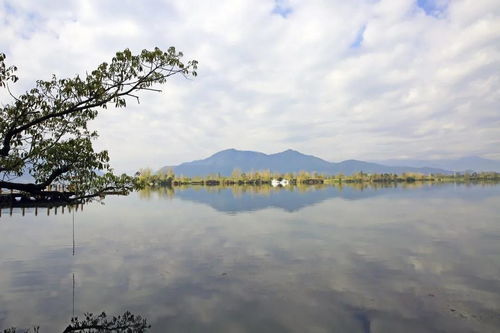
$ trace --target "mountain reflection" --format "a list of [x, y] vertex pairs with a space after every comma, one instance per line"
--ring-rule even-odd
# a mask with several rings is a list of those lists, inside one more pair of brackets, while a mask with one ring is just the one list
[[[474, 184], [427, 183], [418, 182], [414, 183], [402, 183], [398, 184], [392, 183], [381, 184], [351, 183], [331, 185], [320, 184], [316, 185], [304, 185], [280, 187], [264, 186], [187, 186], [146, 188], [139, 192], [139, 198], [147, 200], [157, 197], [163, 199], [169, 199], [178, 198], [182, 200], [205, 204], [221, 212], [234, 213], [256, 211], [271, 208], [278, 208], [288, 212], [298, 211], [306, 207], [315, 205], [332, 198], [340, 198], [346, 200], [360, 200], [380, 196], [407, 197], [450, 197], [450, 192], [453, 197], [465, 199], [476, 200], [495, 195], [493, 188], [490, 183]], [[449, 188], [455, 188], [451, 193]], [[491, 187], [491, 191], [486, 190]]]

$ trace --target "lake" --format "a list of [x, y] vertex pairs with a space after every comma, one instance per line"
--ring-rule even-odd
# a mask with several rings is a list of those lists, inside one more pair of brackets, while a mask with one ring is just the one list
[[500, 185], [419, 184], [410, 186], [384, 187], [329, 186], [272, 188], [268, 187], [201, 188], [193, 187], [144, 191], [125, 197], [107, 197], [102, 204], [96, 202], [70, 212], [39, 209], [36, 217], [32, 208], [23, 217], [20, 210], [2, 210], [0, 221], [0, 328], [40, 326], [40, 332], [62, 332], [74, 314], [80, 316], [85, 312], [119, 314], [127, 310], [147, 318], [153, 332], [499, 332], [500, 328]]

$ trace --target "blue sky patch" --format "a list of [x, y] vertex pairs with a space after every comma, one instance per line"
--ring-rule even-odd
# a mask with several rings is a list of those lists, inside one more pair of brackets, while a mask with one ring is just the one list
[[293, 10], [290, 5], [289, 7], [288, 1], [284, 0], [275, 0], [275, 5], [272, 11], [272, 14], [276, 14], [281, 16], [284, 18], [288, 17], [293, 11]]
[[7, 14], [16, 14], [16, 10], [15, 9], [9, 2], [5, 2], [3, 5], [4, 8]]
[[364, 33], [366, 29], [366, 25], [363, 25], [359, 30], [354, 41], [353, 42], [350, 46], [352, 48], [359, 48], [361, 45], [363, 41], [364, 37]]
[[442, 16], [443, 12], [445, 12], [447, 8], [447, 1], [439, 0], [417, 0], [417, 6], [421, 9], [429, 16], [438, 17]]

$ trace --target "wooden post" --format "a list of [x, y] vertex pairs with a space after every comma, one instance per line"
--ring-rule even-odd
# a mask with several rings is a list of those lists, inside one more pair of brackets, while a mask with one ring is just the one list
[[35, 206], [35, 216], [39, 215], [38, 214], [38, 208], [39, 207]]
[[47, 207], [47, 216], [50, 216], [50, 207]]
[[25, 216], [25, 207], [22, 207], [22, 216]]
[[58, 208], [59, 207], [55, 206], [55, 211], [54, 212], [56, 216], [57, 214], [57, 212]]
[[11, 205], [9, 215], [12, 216], [13, 212], [13, 208]]

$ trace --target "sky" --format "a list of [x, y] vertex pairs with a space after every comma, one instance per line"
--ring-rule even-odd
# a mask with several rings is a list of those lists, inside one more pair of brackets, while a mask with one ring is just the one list
[[[7, 54], [7, 63], [17, 65], [20, 81], [12, 88], [16, 94], [32, 88], [36, 79], [49, 79], [53, 73], [62, 78], [84, 74], [112, 58], [115, 52], [127, 48], [136, 53], [144, 49], [175, 47], [184, 53], [184, 60], [199, 60], [198, 78], [173, 77], [161, 87], [162, 93], [142, 92], [140, 104], [131, 99], [126, 109], [104, 109], [91, 124], [101, 135], [95, 143], [96, 149], [108, 149], [113, 167], [118, 171], [132, 172], [142, 167], [158, 168], [207, 157], [220, 150], [232, 148], [270, 153], [293, 149], [336, 162], [347, 159], [376, 160], [402, 158], [429, 159], [462, 157], [472, 155], [500, 160], [500, 1], [496, 0], [242, 0], [196, 1], [192, 0], [152, 1], [114, 0], [58, 1], [0, 0], [0, 52]], [[0, 101], [4, 106], [10, 100], [3, 90]]]

